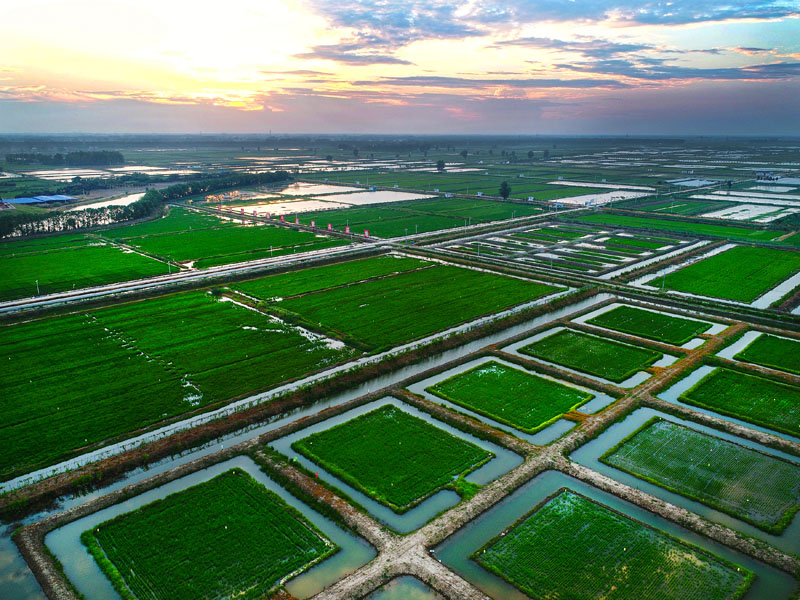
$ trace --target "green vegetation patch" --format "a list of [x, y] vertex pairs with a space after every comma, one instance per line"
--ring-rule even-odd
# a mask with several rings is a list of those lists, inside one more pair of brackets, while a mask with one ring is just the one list
[[162, 262], [106, 243], [91, 245], [74, 236], [63, 245], [32, 245], [6, 246], [0, 257], [0, 300], [37, 296], [37, 279], [39, 294], [48, 294], [117, 282], [126, 281], [168, 273], [169, 267]]
[[519, 352], [582, 372], [601, 377], [617, 383], [623, 382], [637, 372], [647, 368], [663, 357], [662, 353], [645, 348], [634, 346], [567, 329], [563, 329], [542, 339], [520, 348]]
[[490, 452], [438, 428], [391, 405], [386, 405], [321, 432], [315, 433], [293, 443], [292, 448], [324, 468], [337, 477], [398, 513], [405, 512], [453, 481], [457, 477], [478, 467], [493, 457]]
[[763, 334], [734, 356], [735, 359], [785, 371], [800, 375], [800, 341]]
[[686, 403], [708, 409], [800, 438], [800, 388], [762, 377], [718, 367], [680, 396], [680, 400]]
[[278, 384], [352, 356], [352, 349], [330, 347], [325, 340], [307, 339], [290, 326], [276, 321], [271, 317], [230, 302], [218, 301], [209, 293], [192, 292], [79, 313], [3, 326], [0, 330], [0, 360], [5, 367], [0, 373], [0, 396], [7, 401], [0, 404], [0, 442], [5, 449], [0, 460], [0, 475], [3, 479], [26, 473], [90, 448], [95, 444], [218, 403]]
[[677, 345], [683, 344], [712, 327], [711, 324], [623, 305], [596, 316], [586, 321], [586, 323], [625, 333]]
[[429, 268], [405, 272], [389, 277], [375, 279], [356, 285], [339, 287], [284, 300], [270, 305], [281, 312], [293, 315], [309, 325], [355, 341], [367, 349], [376, 350], [392, 347], [481, 316], [497, 312], [551, 293], [560, 289], [546, 284], [475, 270], [438, 264]]
[[723, 252], [701, 260], [666, 275], [664, 282], [665, 287], [671, 290], [749, 303], [800, 270], [800, 252], [748, 246], [737, 246]]
[[454, 403], [528, 433], [540, 430], [592, 398], [592, 394], [494, 361], [490, 361], [447, 379], [426, 390]]
[[600, 461], [643, 479], [753, 524], [767, 531], [778, 534], [786, 528], [800, 507], [800, 466], [796, 464], [675, 423], [654, 417], [600, 457]]
[[719, 225], [675, 220], [602, 213], [575, 218], [582, 223], [607, 226], [639, 228], [695, 235], [703, 235], [728, 239], [761, 242], [771, 242], [782, 236], [785, 232], [773, 230], [741, 227], [729, 225]]
[[83, 533], [81, 539], [117, 590], [126, 600], [143, 599], [186, 600], [228, 598], [254, 599], [263, 597], [287, 577], [298, 573], [336, 552], [338, 548], [298, 511], [240, 469], [233, 469], [214, 478], [117, 517]]
[[607, 600], [733, 600], [743, 596], [755, 577], [751, 572], [564, 488], [474, 554], [473, 559], [532, 598], [560, 598], [574, 600], [603, 598]]

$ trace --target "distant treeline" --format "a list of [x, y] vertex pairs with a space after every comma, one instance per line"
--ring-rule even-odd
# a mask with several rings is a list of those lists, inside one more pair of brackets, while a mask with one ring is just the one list
[[119, 151], [78, 151], [64, 154], [60, 153], [51, 154], [37, 153], [26, 153], [6, 154], [5, 159], [7, 163], [28, 165], [35, 164], [58, 167], [84, 167], [88, 166], [101, 167], [121, 165], [125, 162], [124, 156]]
[[126, 206], [111, 206], [100, 208], [88, 208], [78, 211], [51, 211], [36, 214], [5, 211], [0, 220], [0, 238], [11, 236], [16, 237], [47, 233], [56, 233], [84, 229], [145, 218], [160, 210], [164, 202], [236, 187], [266, 184], [287, 180], [290, 176], [285, 170], [271, 173], [227, 175], [184, 182], [170, 186], [161, 190], [148, 190], [141, 199]]

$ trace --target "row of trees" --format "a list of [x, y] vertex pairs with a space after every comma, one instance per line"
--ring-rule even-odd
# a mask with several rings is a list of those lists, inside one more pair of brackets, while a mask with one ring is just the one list
[[245, 173], [207, 178], [179, 183], [160, 190], [148, 190], [141, 199], [126, 206], [112, 206], [100, 208], [88, 208], [78, 211], [51, 211], [35, 214], [16, 211], [5, 211], [0, 220], [0, 237], [16, 237], [47, 233], [54, 233], [72, 231], [140, 219], [150, 216], [160, 209], [165, 201], [182, 199], [192, 195], [209, 193], [235, 187], [267, 184], [287, 180], [290, 176], [285, 170], [272, 173], [263, 173], [253, 174]]
[[37, 164], [49, 166], [83, 167], [88, 166], [102, 167], [120, 165], [124, 164], [125, 160], [123, 155], [117, 151], [78, 151], [64, 154], [60, 153], [53, 154], [33, 153], [26, 153], [6, 154], [5, 161], [11, 164]]

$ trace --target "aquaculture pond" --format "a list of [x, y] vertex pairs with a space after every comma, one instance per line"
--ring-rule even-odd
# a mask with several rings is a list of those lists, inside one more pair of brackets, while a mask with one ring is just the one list
[[[367, 509], [377, 519], [399, 532], [413, 531], [442, 511], [456, 504], [461, 498], [454, 490], [442, 488], [442, 475], [447, 474], [447, 480], [454, 484], [458, 478], [481, 485], [487, 484], [522, 463], [521, 457], [497, 445], [475, 437], [437, 420], [425, 413], [393, 397], [387, 397], [358, 407], [270, 443], [271, 447], [301, 464], [341, 490]], [[410, 442], [414, 437], [406, 438], [410, 453], [388, 465], [394, 469], [386, 481], [372, 476], [374, 468], [370, 462], [358, 470], [354, 461], [371, 447], [376, 455], [380, 455], [382, 440], [399, 452], [403, 439], [394, 428], [384, 427], [383, 436], [353, 438], [347, 445], [341, 444], [339, 456], [330, 450], [328, 436], [338, 438], [352, 428], [360, 432], [359, 416], [373, 420], [377, 416], [395, 423], [405, 431], [416, 432], [430, 442], [425, 452], [417, 452]], [[411, 483], [416, 491], [410, 499], [403, 492], [391, 494], [395, 479]], [[309, 450], [316, 443], [321, 450], [321, 456], [313, 456]], [[420, 421], [431, 426], [428, 432], [420, 425]], [[465, 453], [472, 453], [474, 457], [462, 461]], [[441, 465], [436, 461], [441, 452]]]
[[[716, 569], [723, 564], [734, 569], [738, 567], [752, 572], [755, 576], [743, 600], [756, 600], [768, 598], [775, 600], [788, 599], [796, 588], [796, 583], [791, 576], [698, 535], [614, 496], [559, 472], [547, 471], [524, 485], [490, 509], [466, 525], [435, 548], [434, 555], [448, 567], [496, 600], [526, 600], [530, 598], [509, 582], [485, 569], [472, 556], [547, 499], [565, 488], [605, 507], [628, 519], [632, 519], [678, 541], [686, 551], [685, 543], [695, 547], [691, 552], [713, 561]], [[581, 564], [595, 558], [594, 552], [582, 553], [576, 550], [569, 564], [574, 565], [575, 573], [569, 570], [555, 571], [550, 574], [553, 578], [563, 578], [566, 583], [579, 573]], [[689, 598], [709, 600], [704, 588], [695, 588]], [[687, 598], [683, 590], [676, 590], [677, 598]], [[710, 596], [717, 598], [734, 598], [730, 596]], [[659, 569], [655, 561], [651, 568]], [[630, 596], [639, 600], [641, 595]]]
[[[596, 413], [615, 401], [607, 394], [553, 378], [548, 375], [531, 371], [498, 358], [487, 357], [468, 362], [461, 366], [408, 386], [409, 391], [472, 416], [481, 421], [512, 434], [533, 444], [544, 445], [556, 440], [575, 426], [575, 422], [560, 417], [569, 409], [586, 414]], [[472, 381], [459, 378], [482, 373], [486, 368], [496, 370], [498, 366], [523, 374], [527, 373], [554, 386], [541, 387], [537, 385], [528, 391], [528, 395], [522, 395], [520, 390], [509, 385], [507, 391], [508, 401], [503, 403], [491, 389], [481, 396], [480, 387], [474, 395], [465, 400], [454, 401], [448, 394], [448, 381], [466, 385]], [[544, 420], [533, 432], [525, 431], [513, 422], [517, 420], [506, 415], [506, 410], [535, 417], [535, 421]], [[551, 397], [545, 396], [547, 392], [557, 394], [556, 403], [551, 402]], [[481, 404], [484, 398], [488, 398], [491, 411]], [[569, 391], [565, 399], [562, 395], [565, 389]]]
[[191, 474], [123, 502], [80, 519], [51, 532], [45, 539], [46, 547], [61, 561], [66, 576], [88, 600], [114, 599], [120, 597], [80, 540], [81, 534], [121, 515], [125, 515], [151, 503], [213, 479], [235, 468], [241, 469], [312, 523], [321, 533], [342, 549], [287, 583], [287, 590], [298, 598], [307, 598], [374, 558], [375, 551], [367, 542], [342, 528], [295, 498], [261, 471], [257, 464], [247, 457], [238, 457]]
[[[777, 451], [739, 437], [648, 408], [641, 408], [573, 452], [569, 458], [598, 472], [714, 521], [765, 541], [783, 550], [795, 553], [800, 553], [800, 520], [795, 511], [800, 503], [797, 486], [800, 475], [800, 458]], [[664, 441], [664, 448], [651, 447], [652, 461], [631, 461], [632, 456], [626, 461], [619, 457], [601, 458], [655, 418], [697, 432], [688, 439], [695, 448], [680, 446], [674, 441]], [[763, 524], [776, 521], [786, 514], [789, 521], [783, 530], [777, 533], [766, 532]], [[696, 478], [706, 467], [714, 472], [707, 479], [709, 485], [696, 485]], [[749, 477], [747, 468], [760, 468], [763, 476]], [[741, 519], [749, 516], [752, 523]], [[704, 452], [707, 460], [701, 460]]]

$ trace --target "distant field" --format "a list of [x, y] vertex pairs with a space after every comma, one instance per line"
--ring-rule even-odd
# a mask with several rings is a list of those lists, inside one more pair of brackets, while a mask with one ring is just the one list
[[[446, 265], [426, 263], [431, 267], [372, 280], [355, 285], [319, 289], [306, 294], [271, 303], [268, 308], [301, 320], [309, 326], [349, 340], [369, 350], [385, 349], [456, 325], [460, 323], [542, 297], [560, 289], [550, 285], [479, 271]], [[275, 291], [265, 291], [271, 284], [271, 277], [248, 283], [242, 290], [266, 298], [276, 296]], [[293, 276], [304, 279], [304, 270]], [[324, 276], [325, 271], [319, 270], [314, 275]], [[368, 261], [359, 261], [360, 265], [365, 266]]]
[[264, 225], [262, 226], [243, 226], [193, 230], [167, 234], [151, 235], [133, 238], [125, 238], [124, 242], [145, 252], [180, 262], [197, 260], [199, 268], [244, 261], [271, 256], [270, 247], [275, 255], [312, 250], [328, 247], [348, 244], [346, 240], [338, 239], [334, 240], [307, 232], [279, 226]]
[[575, 221], [588, 224], [618, 227], [642, 228], [693, 235], [704, 235], [735, 240], [762, 242], [771, 242], [784, 235], [787, 232], [734, 226], [687, 222], [676, 220], [641, 217], [613, 214], [595, 214], [576, 218]]
[[240, 469], [234, 469], [207, 481], [117, 517], [83, 533], [81, 539], [122, 597], [128, 600], [147, 598], [159, 600], [213, 600], [219, 598], [240, 598], [244, 600], [262, 598], [286, 576], [303, 570], [336, 551], [336, 547], [299, 512]]
[[297, 377], [353, 355], [348, 348], [333, 350], [323, 343], [306, 339], [288, 325], [277, 323], [265, 315], [225, 302], [217, 301], [208, 293], [192, 292], [69, 315], [2, 326], [0, 338], [0, 360], [5, 367], [0, 373], [0, 397], [15, 399], [0, 406], [0, 442], [5, 449], [0, 460], [0, 479], [10, 478], [53, 463], [107, 439], [125, 435], [168, 418], [174, 417]]
[[600, 460], [605, 463], [753, 524], [770, 532], [778, 534], [787, 527], [800, 506], [800, 465], [655, 417], [603, 455]]
[[236, 227], [235, 221], [222, 219], [210, 213], [178, 207], [169, 207], [168, 213], [162, 217], [141, 223], [111, 228], [101, 231], [100, 234], [109, 239], [123, 239], [151, 235], [225, 227]]
[[387, 405], [326, 430], [312, 434], [292, 444], [292, 448], [324, 468], [337, 477], [397, 512], [405, 512], [461, 475], [472, 470], [492, 457], [488, 451], [448, 433], [391, 405]]
[[763, 334], [733, 357], [738, 360], [781, 370], [800, 375], [800, 341]]
[[734, 600], [742, 597], [755, 576], [750, 572], [569, 490], [564, 489], [474, 554], [473, 558], [484, 567], [507, 581], [532, 598], [560, 598], [572, 600], [588, 600], [602, 598], [609, 600]]
[[639, 371], [647, 368], [664, 356], [659, 352], [641, 347], [629, 345], [576, 331], [564, 329], [519, 349], [519, 352], [579, 371], [604, 378], [614, 382], [621, 383]]
[[721, 368], [717, 368], [680, 396], [680, 400], [688, 404], [702, 407], [800, 438], [800, 388], [757, 376]]
[[434, 264], [420, 259], [391, 256], [382, 256], [365, 259], [348, 261], [324, 266], [305, 269], [235, 284], [235, 288], [249, 295], [264, 299], [283, 298], [336, 287], [369, 279], [422, 268], [430, 268]]
[[795, 273], [800, 270], [800, 252], [748, 246], [737, 246], [718, 254], [701, 260], [666, 275], [663, 285], [668, 289], [683, 292], [749, 303], [753, 301]]
[[682, 318], [663, 313], [658, 313], [625, 305], [620, 306], [589, 319], [586, 323], [633, 335], [677, 345], [686, 343], [697, 335], [704, 332], [710, 328], [711, 324]]
[[576, 409], [594, 395], [521, 370], [509, 367], [495, 361], [491, 361], [445, 380], [427, 389], [431, 392], [456, 404], [528, 433], [540, 430], [559, 418], [565, 413]]
[[663, 200], [651, 203], [636, 206], [635, 210], [668, 214], [672, 214], [692, 216], [723, 209], [733, 206], [736, 203], [728, 202], [704, 201], [699, 200], [679, 199], [672, 200]]
[[80, 236], [65, 236], [62, 244], [57, 241], [59, 236], [55, 236], [49, 244], [34, 244], [21, 241], [0, 245], [0, 300], [37, 296], [37, 280], [40, 295], [125, 281], [169, 273], [169, 266], [162, 262], [106, 243], [93, 242]]

